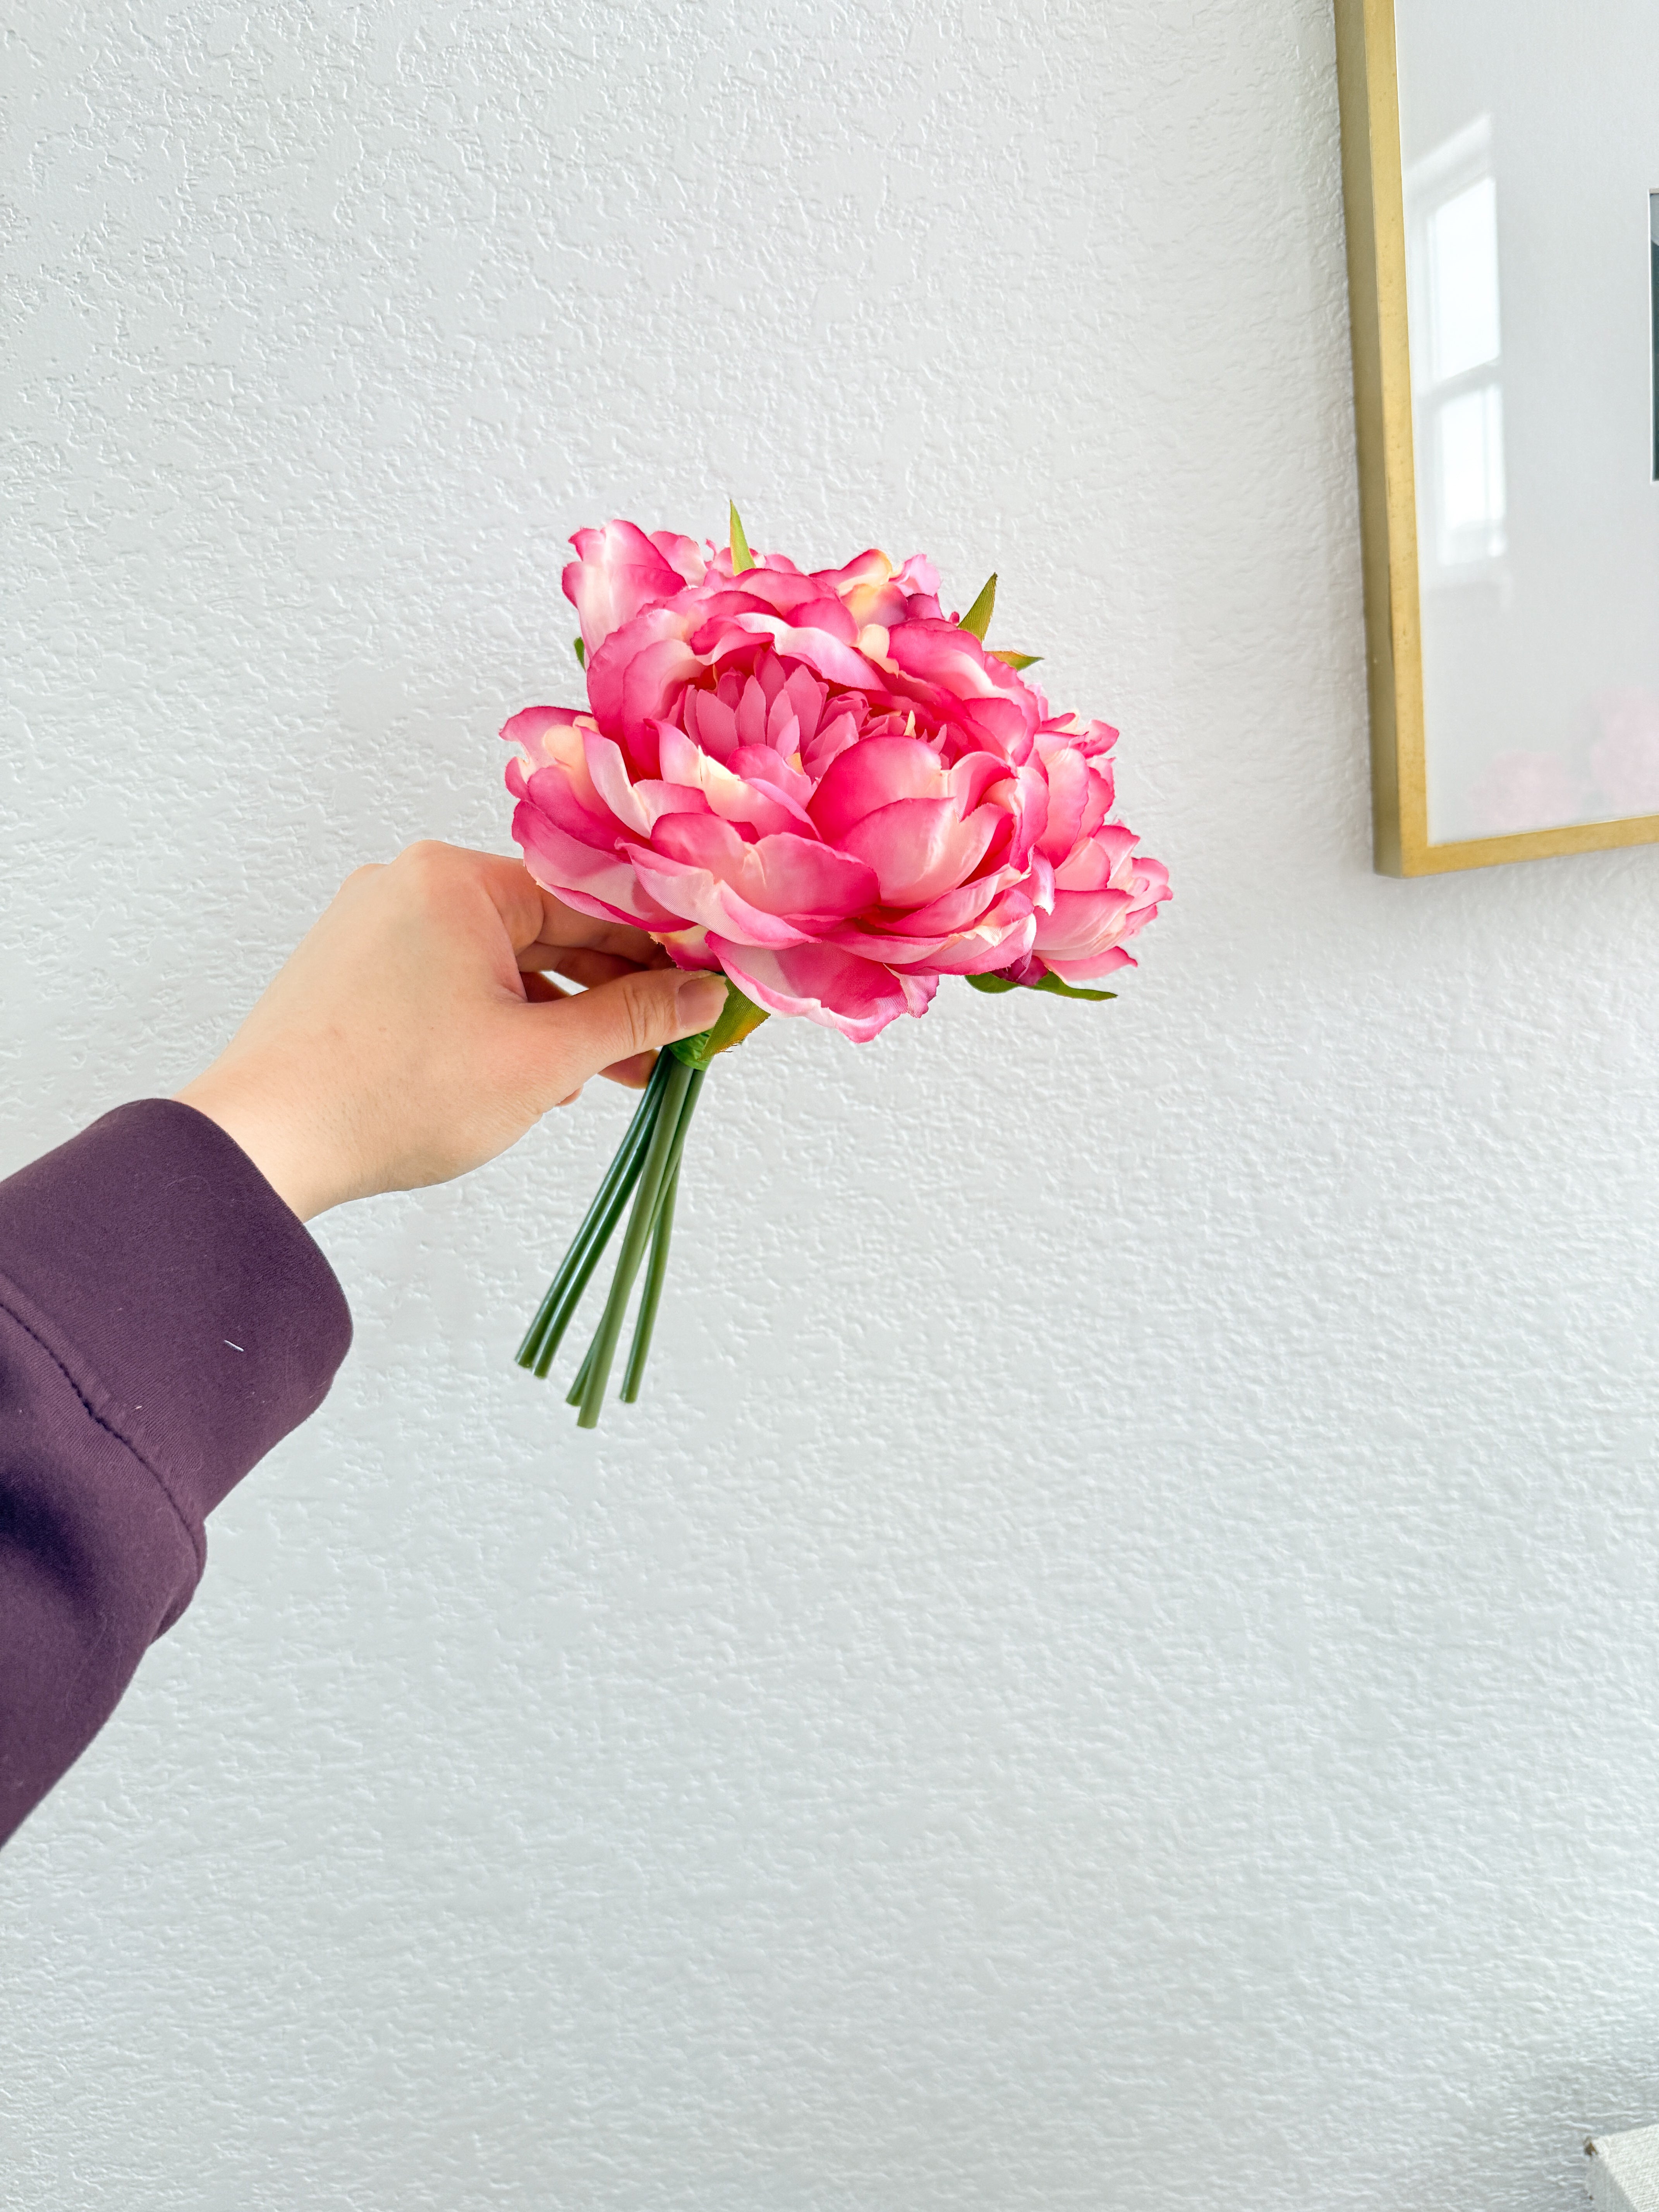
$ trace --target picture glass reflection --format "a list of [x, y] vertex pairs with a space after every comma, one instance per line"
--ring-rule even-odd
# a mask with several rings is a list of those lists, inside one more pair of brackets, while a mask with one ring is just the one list
[[1395, 0], [1418, 508], [1429, 840], [1437, 844], [1659, 811], [1659, 110], [1647, 91], [1659, 78], [1659, 12], [1646, 0], [1610, 0], [1589, 14], [1564, 0], [1538, 0], [1516, 41], [1512, 11], [1492, 0]]

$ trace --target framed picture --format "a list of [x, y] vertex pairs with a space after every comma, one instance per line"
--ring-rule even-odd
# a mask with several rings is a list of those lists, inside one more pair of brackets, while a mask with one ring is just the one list
[[1659, 840], [1659, 7], [1651, 0], [1336, 0], [1371, 716], [1376, 868], [1402, 877]]

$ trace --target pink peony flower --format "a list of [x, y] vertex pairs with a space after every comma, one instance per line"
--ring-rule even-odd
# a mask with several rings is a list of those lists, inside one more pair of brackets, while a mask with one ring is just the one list
[[939, 605], [937, 574], [921, 556], [898, 568], [873, 549], [838, 569], [806, 574], [775, 553], [735, 574], [731, 554], [622, 521], [577, 532], [562, 583], [580, 618], [589, 694], [586, 708], [534, 706], [510, 719], [501, 734], [520, 750], [507, 775], [517, 802], [513, 832], [537, 881], [581, 910], [643, 927], [685, 968], [719, 969], [769, 1012], [804, 1015], [864, 1042], [902, 1012], [923, 1013], [944, 975], [1001, 975], [1018, 983], [1093, 980], [1132, 960], [1125, 947], [1170, 894], [1166, 871], [1113, 821], [1112, 728], [1051, 714], [1042, 694]]

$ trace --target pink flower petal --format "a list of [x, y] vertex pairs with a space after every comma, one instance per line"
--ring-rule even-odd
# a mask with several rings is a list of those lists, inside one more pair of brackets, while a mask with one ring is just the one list
[[1115, 971], [1124, 966], [1138, 964], [1133, 957], [1119, 945], [1094, 957], [1075, 962], [1042, 956], [1043, 967], [1066, 982], [1088, 983]]
[[684, 729], [703, 750], [728, 763], [738, 744], [735, 714], [713, 691], [697, 688], [689, 690], [683, 695], [681, 720]]
[[608, 811], [594, 788], [585, 760], [586, 738], [596, 730], [592, 714], [555, 708], [536, 708], [514, 717], [503, 728], [502, 735], [522, 746], [531, 773], [547, 768], [558, 769], [568, 779], [579, 801], [590, 812], [601, 816]]
[[622, 752], [614, 740], [593, 732], [586, 738], [584, 757], [594, 789], [611, 812], [624, 828], [643, 837], [649, 833], [650, 823], [631, 783]]
[[815, 679], [806, 669], [798, 666], [790, 671], [786, 682], [786, 687], [799, 729], [801, 744], [810, 742], [817, 731], [827, 693], [824, 686]]
[[[660, 765], [665, 779], [702, 791], [713, 811], [728, 821], [747, 823], [759, 835], [813, 826], [803, 808], [785, 793], [745, 778], [698, 749], [684, 732], [667, 724], [659, 726]], [[766, 748], [769, 762], [777, 760]]]
[[772, 702], [768, 712], [765, 737], [766, 748], [787, 761], [799, 753], [801, 739], [799, 726], [787, 693], [781, 693]]
[[730, 876], [734, 884], [744, 871], [744, 855], [750, 848], [730, 823], [717, 814], [664, 814], [650, 834], [650, 849], [694, 867], [707, 867], [719, 876]]
[[584, 641], [590, 654], [643, 608], [676, 595], [687, 580], [652, 540], [629, 521], [614, 520], [600, 528], [578, 531], [571, 539], [580, 558], [564, 568], [562, 579], [565, 594], [577, 608]]
[[1104, 889], [1115, 884], [1117, 869], [1132, 854], [1136, 840], [1133, 833], [1122, 824], [1103, 824], [1093, 838], [1073, 849], [1055, 868], [1056, 891], [1085, 891]]
[[948, 787], [962, 814], [965, 815], [988, 798], [994, 803], [1012, 805], [1018, 787], [1006, 760], [992, 752], [971, 751], [959, 756], [951, 765], [947, 775]]
[[724, 579], [720, 587], [708, 593], [705, 604], [723, 616], [765, 610], [785, 613], [822, 596], [813, 580], [788, 562], [779, 565], [769, 560], [763, 566], [746, 572], [742, 577]]
[[729, 823], [712, 813], [682, 813], [661, 817], [653, 832], [652, 850], [679, 863], [701, 868], [734, 882], [740, 880], [745, 854], [750, 849]]
[[952, 942], [952, 933], [914, 933], [899, 930], [887, 919], [856, 915], [846, 921], [822, 927], [813, 933], [822, 940], [868, 959], [891, 964], [896, 972], [926, 970], [933, 956]]
[[1035, 857], [1034, 849], [1043, 835], [1048, 823], [1050, 798], [1047, 773], [1040, 758], [1034, 756], [1014, 772], [1012, 793], [995, 793], [1000, 802], [1009, 806], [1014, 826], [1006, 858], [1016, 867], [1028, 866]]
[[665, 930], [654, 933], [658, 941], [669, 954], [675, 965], [683, 969], [706, 971], [718, 969], [718, 962], [708, 947], [707, 932], [693, 924], [678, 931]]
[[1018, 763], [1029, 756], [1038, 717], [1035, 700], [1021, 702], [1003, 696], [969, 698], [951, 703], [951, 715], [975, 744], [1000, 751], [1009, 762]]
[[854, 1042], [867, 1042], [902, 1013], [921, 1012], [933, 995], [921, 978], [907, 986], [884, 967], [831, 946], [814, 945], [775, 952], [738, 945], [712, 934], [708, 942], [727, 973], [750, 997], [775, 1013], [799, 1015], [838, 1030]]
[[903, 915], [893, 927], [902, 934], [949, 935], [977, 924], [1011, 886], [1010, 872], [1004, 870], [982, 875], [951, 889], [926, 904]]
[[[860, 716], [842, 703], [843, 695], [831, 695], [830, 707], [817, 733], [802, 748], [802, 769], [809, 777], [822, 779], [837, 756], [859, 742]], [[863, 700], [858, 700], [858, 707], [862, 709]]]
[[769, 745], [738, 748], [726, 764], [733, 774], [752, 782], [758, 783], [799, 810], [799, 818], [810, 831], [814, 829], [806, 809], [815, 789], [811, 777], [795, 769]]
[[658, 720], [670, 719], [683, 690], [701, 673], [702, 664], [681, 639], [664, 638], [630, 656], [623, 673], [620, 716], [622, 737], [628, 742], [630, 756], [641, 766], [654, 765], [651, 757], [655, 751], [652, 726]]
[[1023, 888], [1015, 884], [999, 891], [981, 912], [962, 927], [923, 933], [897, 927], [884, 915], [860, 917], [826, 933], [830, 941], [890, 964], [896, 971], [934, 974], [998, 972], [1026, 952], [1033, 941], [1036, 925], [1030, 900]]
[[526, 800], [515, 810], [512, 834], [523, 850], [526, 866], [538, 883], [580, 909], [651, 929], [673, 921], [675, 915], [649, 896], [628, 858], [614, 851], [605, 852], [577, 839], [545, 817], [532, 801]]
[[1148, 855], [1136, 854], [1130, 888], [1139, 904], [1143, 902], [1152, 907], [1169, 899], [1172, 895], [1166, 865]]
[[[730, 878], [734, 871], [728, 866], [712, 867], [681, 859], [659, 848], [633, 848], [632, 864], [647, 895], [672, 914], [746, 944], [780, 947], [805, 943], [808, 933], [794, 922], [751, 907]], [[698, 817], [674, 817], [661, 825], [665, 834], [685, 825], [696, 826]], [[672, 839], [665, 834], [663, 843], [686, 842]]]
[[964, 823], [958, 818], [953, 800], [904, 799], [882, 807], [857, 823], [836, 841], [840, 848], [869, 862], [878, 874], [884, 903], [908, 907], [927, 903], [972, 874], [1002, 820], [996, 809], [981, 808]]
[[1135, 904], [1129, 892], [1107, 890], [1092, 892], [1056, 892], [1053, 913], [1041, 917], [1033, 947], [1049, 967], [1061, 961], [1074, 963], [1090, 962], [1135, 930], [1127, 927]]
[[893, 801], [906, 799], [944, 799], [950, 786], [934, 750], [919, 739], [899, 737], [871, 738], [838, 754], [824, 772], [808, 811], [827, 843], [843, 844], [845, 833], [856, 823]]
[[887, 589], [894, 581], [893, 566], [886, 555], [878, 549], [869, 547], [838, 568], [815, 572], [810, 580], [823, 595], [849, 599], [860, 591]]
[[744, 897], [762, 910], [793, 915], [812, 933], [874, 903], [879, 890], [874, 871], [855, 857], [807, 838], [787, 832], [763, 836], [744, 852], [739, 884]]
[[[752, 635], [770, 637], [780, 654], [802, 664], [829, 684], [858, 690], [872, 691], [882, 688], [883, 678], [854, 646], [823, 629], [793, 628], [779, 617], [756, 613], [738, 617], [734, 627]], [[708, 650], [700, 632], [695, 640], [700, 651]]]
[[921, 679], [958, 702], [978, 696], [1010, 696], [1016, 686], [1024, 689], [1018, 676], [1004, 664], [989, 659], [978, 637], [954, 623], [911, 620], [892, 631], [890, 656], [906, 674]]
[[1111, 763], [1103, 761], [1090, 761], [1087, 792], [1080, 826], [1080, 836], [1091, 837], [1103, 826], [1115, 802], [1115, 781]]
[[747, 845], [728, 823], [713, 816], [678, 816], [660, 821], [653, 839], [653, 849], [728, 883], [747, 904], [763, 912], [793, 919], [809, 934], [874, 902], [878, 888], [873, 871], [850, 856], [790, 833], [769, 836]]
[[998, 972], [1026, 956], [1033, 947], [1037, 926], [1028, 901], [1018, 893], [1009, 893], [979, 924], [952, 937], [946, 944], [915, 964], [927, 973], [965, 975]]
[[706, 798], [701, 791], [657, 779], [641, 779], [631, 787], [644, 814], [647, 834], [665, 815], [689, 813], [708, 816], [710, 812]]
[[1044, 919], [1038, 950], [1052, 949], [1063, 957], [1082, 957], [1085, 948], [1098, 939], [1102, 942], [1133, 903], [1129, 892], [1106, 888], [1081, 890], [1056, 888], [1051, 912]]
[[523, 784], [519, 795], [527, 799], [543, 815], [577, 839], [608, 851], [613, 849], [622, 826], [587, 787], [592, 805], [585, 804], [577, 787], [561, 764], [536, 770]]
[[761, 749], [765, 744], [767, 702], [764, 691], [757, 680], [751, 677], [744, 687], [738, 702], [735, 718], [739, 747], [745, 750]]
[[505, 742], [520, 746], [538, 765], [554, 756], [544, 750], [545, 741], [552, 732], [574, 729], [580, 715], [591, 725], [591, 719], [580, 711], [559, 706], [538, 705], [526, 708], [509, 719], [502, 726], [499, 734]]
[[648, 606], [613, 633], [589, 657], [586, 687], [592, 715], [604, 733], [621, 742], [631, 762], [649, 774], [656, 771], [656, 745], [648, 726], [654, 718], [673, 719], [684, 689], [703, 674], [703, 664], [686, 644], [684, 634], [690, 617], [672, 606]]
[[938, 983], [935, 977], [895, 970], [895, 975], [904, 997], [906, 1012], [918, 1018], [927, 1012], [937, 992]]
[[666, 531], [649, 532], [652, 544], [686, 585], [696, 586], [703, 583], [707, 572], [707, 565], [701, 549], [694, 539]]
[[1047, 750], [1045, 764], [1048, 796], [1048, 817], [1041, 841], [1041, 849], [1053, 863], [1063, 862], [1082, 835], [1084, 811], [1089, 794], [1090, 771], [1086, 759], [1070, 747]]

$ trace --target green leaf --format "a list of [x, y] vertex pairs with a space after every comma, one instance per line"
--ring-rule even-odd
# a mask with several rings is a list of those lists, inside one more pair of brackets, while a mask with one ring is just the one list
[[1112, 992], [1079, 988], [1070, 985], [1052, 973], [1045, 973], [1039, 981], [1027, 988], [1073, 1000], [1100, 1001], [1114, 1000], [1117, 994]]
[[735, 577], [756, 565], [735, 503], [729, 501], [730, 517], [730, 542], [732, 573]]
[[1117, 994], [1071, 986], [1052, 973], [1046, 973], [1036, 984], [1020, 985], [1006, 976], [994, 974], [970, 974], [965, 978], [971, 987], [988, 994], [999, 994], [1022, 988], [1036, 990], [1073, 1000], [1099, 1001], [1114, 1000]]
[[574, 641], [574, 650], [580, 666], [585, 671], [586, 664], [586, 653], [584, 640], [579, 635]]
[[1017, 672], [1036, 664], [1042, 657], [1012, 651], [993, 649], [988, 656], [996, 659]]
[[994, 605], [997, 578], [994, 571], [988, 579], [966, 614], [962, 617], [960, 627], [972, 633], [982, 641], [988, 631]]

